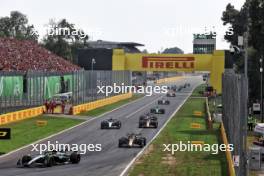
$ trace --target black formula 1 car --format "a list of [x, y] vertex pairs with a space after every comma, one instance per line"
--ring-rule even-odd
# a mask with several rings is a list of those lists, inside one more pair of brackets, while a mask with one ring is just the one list
[[185, 88], [190, 87], [190, 83], [185, 83], [183, 87]]
[[118, 145], [120, 148], [125, 147], [130, 147], [128, 148], [137, 147], [143, 148], [146, 144], [146, 138], [141, 136], [141, 134], [137, 134], [131, 133], [129, 135], [128, 133], [126, 137], [123, 137], [119, 139], [119, 143]]
[[165, 99], [160, 99], [162, 100], [158, 100], [158, 104], [161, 105], [169, 105], [170, 103], [170, 101]]
[[185, 87], [182, 85], [178, 87], [177, 90], [178, 91], [180, 91]]
[[173, 91], [174, 92], [169, 92], [165, 95], [168, 97], [176, 97], [176, 93]]
[[121, 127], [121, 122], [120, 120], [109, 118], [111, 119], [103, 120], [101, 123], [101, 129], [120, 129]]
[[165, 114], [165, 109], [159, 108], [160, 107], [157, 107], [150, 109], [150, 113], [157, 114]]
[[33, 156], [29, 155], [25, 155], [20, 159], [17, 162], [17, 166], [24, 167], [31, 167], [38, 166], [47, 167], [51, 167], [55, 165], [70, 164], [70, 163], [74, 164], [78, 164], [80, 162], [81, 158], [80, 154], [76, 152], [72, 152], [70, 153], [66, 152], [48, 151], [43, 154], [41, 154]]
[[158, 126], [158, 121], [157, 117], [156, 117], [151, 114], [148, 114], [140, 116], [139, 121], [139, 128], [157, 128]]
[[175, 85], [171, 85], [173, 86], [168, 86], [167, 89], [172, 91], [176, 91], [177, 90], [177, 86]]

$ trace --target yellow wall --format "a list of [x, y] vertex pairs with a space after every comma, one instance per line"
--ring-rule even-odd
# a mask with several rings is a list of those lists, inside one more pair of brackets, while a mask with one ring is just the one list
[[[224, 51], [220, 50], [216, 50], [213, 54], [154, 54], [132, 53], [125, 53], [123, 49], [118, 49], [113, 51], [113, 59], [112, 66], [113, 70], [120, 70], [143, 71], [183, 71], [187, 72], [198, 71], [208, 71], [211, 73], [210, 80], [210, 84], [217, 90], [217, 94], [222, 92], [222, 80], [221, 78], [224, 71], [224, 65], [225, 55]], [[181, 65], [184, 62], [188, 64], [193, 62], [194, 67], [190, 68], [157, 68], [143, 67], [143, 58], [145, 57], [154, 60], [156, 59], [162, 62], [166, 59], [173, 63], [177, 63]], [[191, 58], [195, 61], [175, 61], [174, 59], [182, 59]], [[157, 61], [152, 61], [155, 63]]]
[[18, 121], [30, 118], [43, 114], [44, 107], [42, 106], [40, 107], [39, 107], [28, 109], [23, 110], [9, 113], [1, 115], [0, 116], [0, 125], [2, 125]]
[[107, 98], [98, 100], [93, 102], [90, 102], [88, 103], [75, 106], [73, 106], [73, 115], [76, 115], [82, 113], [80, 112], [88, 111], [101, 107], [107, 105], [117, 102], [121, 100], [128, 99], [126, 98], [130, 98], [132, 97], [132, 93], [125, 93], [127, 94], [123, 94]]
[[177, 77], [163, 78], [156, 81], [156, 84], [168, 83], [178, 81], [184, 78], [183, 76], [175, 76]]
[[[231, 152], [229, 151], [225, 151], [226, 156], [228, 164], [228, 170], [229, 176], [233, 176], [237, 175], [235, 173], [234, 165]], [[221, 127], [220, 128], [221, 132], [221, 136], [223, 143], [227, 146], [229, 145], [226, 134], [225, 129], [223, 123], [221, 123]]]
[[[0, 115], [0, 125], [4, 125], [10, 123], [15, 122], [26, 119], [35, 117], [41, 115], [45, 109], [44, 105], [39, 107], [33, 108], [12, 112], [6, 114]], [[80, 113], [83, 111], [87, 111], [91, 110], [110, 104], [114, 103], [118, 101], [126, 99], [132, 97], [132, 93], [126, 93], [128, 94], [123, 94], [107, 98], [84, 104], [75, 106], [73, 108], [73, 114], [75, 115]]]

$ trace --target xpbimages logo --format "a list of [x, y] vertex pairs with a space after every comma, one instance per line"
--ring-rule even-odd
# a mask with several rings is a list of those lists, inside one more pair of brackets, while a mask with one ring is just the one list
[[101, 144], [68, 144], [60, 143], [57, 141], [54, 142], [56, 143], [53, 143], [49, 141], [47, 141], [47, 144], [42, 143], [40, 144], [31, 144], [32, 148], [31, 151], [39, 152], [41, 155], [43, 152], [50, 151], [55, 151], [53, 150], [60, 151], [77, 151], [81, 153], [79, 154], [85, 154], [88, 152], [98, 152], [102, 150], [102, 148]]
[[200, 151], [209, 152], [212, 154], [218, 154], [220, 150], [221, 151], [223, 152], [227, 151], [231, 151], [231, 153], [234, 149], [234, 148], [233, 144], [227, 144], [229, 145], [221, 144], [194, 144], [190, 141], [186, 142], [188, 143], [183, 143], [181, 140], [179, 143], [173, 144], [163, 144], [163, 151], [165, 152], [169, 152], [173, 155], [174, 153], [178, 151], [183, 152], [195, 152]]
[[121, 94], [128, 93], [132, 92], [130, 93], [146, 94], [146, 96], [150, 96], [154, 94], [152, 93], [158, 94], [162, 93], [164, 94], [168, 93], [168, 89], [167, 86], [127, 86], [123, 83], [120, 85], [116, 85], [118, 84], [114, 83], [113, 86], [97, 86], [98, 91], [97, 92], [98, 94], [101, 93], [106, 95], [107, 96], [111, 95], [112, 93], [117, 94], [123, 93]]

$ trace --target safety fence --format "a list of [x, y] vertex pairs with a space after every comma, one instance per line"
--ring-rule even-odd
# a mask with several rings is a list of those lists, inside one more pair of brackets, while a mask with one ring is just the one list
[[117, 86], [122, 84], [126, 86], [131, 84], [131, 75], [130, 71], [86, 71], [83, 70], [79, 71], [66, 73], [44, 72], [37, 71], [19, 72], [0, 72], [0, 114], [3, 114], [33, 107], [42, 106], [47, 99], [51, 99], [54, 95], [64, 93], [69, 93], [70, 101], [71, 104], [74, 105], [82, 104], [117, 95], [119, 93], [112, 93], [107, 95], [101, 92], [97, 93], [98, 89], [96, 88], [99, 86], [112, 86], [115, 82]]
[[227, 141], [234, 146], [234, 150], [230, 153], [237, 159], [237, 165], [235, 165], [235, 172], [237, 176], [247, 175], [248, 160], [247, 151], [247, 112], [248, 108], [247, 104], [248, 94], [248, 88], [247, 84], [248, 84], [247, 78], [243, 75], [237, 74], [232, 70], [225, 70], [222, 79], [223, 86], [222, 101], [223, 108], [222, 119], [223, 123], [222, 127], [224, 127], [226, 133]]

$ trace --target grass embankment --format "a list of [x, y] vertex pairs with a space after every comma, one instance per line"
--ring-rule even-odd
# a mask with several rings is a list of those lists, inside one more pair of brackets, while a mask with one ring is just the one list
[[132, 97], [124, 100], [119, 101], [115, 103], [104, 106], [90, 111], [83, 112], [80, 114], [78, 115], [85, 116], [90, 116], [95, 117], [112, 110], [117, 108], [123, 105], [133, 101], [142, 97], [144, 96], [142, 95], [133, 95]]
[[[74, 119], [70, 119], [55, 117], [54, 117], [41, 116], [29, 119], [13, 123], [0, 126], [0, 128], [11, 128], [11, 140], [0, 140], [0, 154], [6, 153], [16, 149], [20, 147], [24, 146], [33, 142], [51, 135], [63, 130], [69, 128], [82, 122], [84, 121], [82, 120]], [[45, 120], [47, 121], [47, 125], [42, 127], [38, 127], [35, 122], [39, 120]]]
[[206, 85], [205, 84], [201, 84], [203, 85], [198, 86], [193, 92], [191, 96], [194, 97], [201, 97], [204, 95], [200, 94], [205, 90]]
[[[160, 134], [152, 143], [141, 158], [136, 163], [129, 173], [130, 176], [202, 176], [206, 175], [211, 176], [223, 176], [227, 175], [227, 167], [225, 153], [221, 152], [217, 154], [210, 154], [213, 152], [206, 152], [202, 151], [192, 152], [184, 151], [186, 152], [176, 151], [173, 156], [169, 151], [163, 152], [164, 148], [163, 144], [177, 144], [181, 141], [186, 144], [189, 141], [203, 141], [207, 144], [219, 144], [221, 143], [219, 126], [214, 126], [214, 129], [210, 131], [206, 130], [206, 122], [204, 117], [197, 117], [193, 116], [193, 111], [201, 111], [205, 114], [205, 98], [189, 98]], [[197, 123], [201, 124], [201, 129], [191, 129], [191, 123]], [[194, 96], [202, 96], [197, 92], [203, 87], [201, 86], [194, 91]]]

